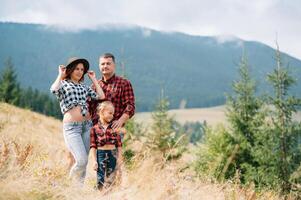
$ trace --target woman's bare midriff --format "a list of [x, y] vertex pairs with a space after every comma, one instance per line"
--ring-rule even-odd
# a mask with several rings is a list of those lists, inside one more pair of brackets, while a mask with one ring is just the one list
[[97, 147], [97, 149], [104, 150], [112, 150], [116, 149], [115, 145], [107, 144], [106, 145], [99, 147]]
[[83, 115], [82, 117], [81, 108], [80, 106], [76, 106], [69, 110], [65, 113], [64, 114], [63, 121], [64, 123], [73, 122], [80, 122], [88, 120], [92, 119], [91, 118], [88, 112], [87, 113], [85, 117]]

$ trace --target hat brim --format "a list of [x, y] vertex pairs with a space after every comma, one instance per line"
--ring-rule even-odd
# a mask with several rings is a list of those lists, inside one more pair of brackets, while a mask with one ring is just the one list
[[69, 63], [66, 67], [67, 68], [68, 68], [76, 64], [81, 63], [84, 65], [84, 73], [88, 73], [87, 72], [89, 69], [89, 63], [86, 59], [80, 58], [78, 59], [77, 59]]

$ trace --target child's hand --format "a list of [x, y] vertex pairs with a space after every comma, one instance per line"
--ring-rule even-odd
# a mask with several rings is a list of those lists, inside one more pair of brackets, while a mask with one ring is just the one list
[[93, 164], [93, 168], [96, 172], [98, 168], [98, 164], [97, 161], [94, 161]]

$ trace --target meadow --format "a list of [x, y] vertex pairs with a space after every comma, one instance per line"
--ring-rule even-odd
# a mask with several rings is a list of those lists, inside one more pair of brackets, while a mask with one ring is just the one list
[[[56, 119], [39, 114], [25, 109], [21, 109], [1, 102], [0, 107], [0, 179], [0, 199], [108, 199], [204, 199], [244, 199], [248, 200], [261, 199], [283, 199], [274, 191], [265, 191], [257, 193], [252, 186], [241, 188], [238, 179], [218, 183], [210, 179], [197, 177], [191, 167], [195, 158], [196, 146], [190, 145], [188, 149], [180, 159], [166, 162], [157, 152], [152, 152], [144, 146], [144, 141], [134, 140], [126, 147], [132, 149], [135, 153], [130, 166], [124, 165], [122, 171], [122, 176], [116, 184], [100, 192], [93, 189], [95, 182], [95, 173], [90, 165], [88, 165], [88, 172], [84, 187], [80, 188], [74, 186], [68, 178], [67, 150], [64, 143], [63, 137], [61, 132], [62, 122]], [[206, 113], [214, 113], [222, 119], [220, 113], [223, 108], [213, 108], [212, 110], [206, 109]], [[137, 119], [142, 116], [139, 114], [136, 117]], [[184, 116], [184, 110], [180, 116]]]

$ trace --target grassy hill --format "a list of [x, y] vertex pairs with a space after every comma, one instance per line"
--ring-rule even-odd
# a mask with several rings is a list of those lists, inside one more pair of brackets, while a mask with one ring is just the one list
[[90, 165], [88, 165], [88, 171], [87, 180], [84, 187], [80, 189], [76, 187], [71, 186], [67, 177], [66, 149], [61, 132], [62, 123], [60, 121], [6, 104], [0, 102], [0, 189], [0, 199], [28, 199], [32, 200], [39, 199], [129, 199], [204, 199], [208, 200], [231, 199], [278, 199], [276, 194], [268, 191], [256, 196], [252, 188], [243, 189], [235, 182], [226, 182], [222, 184], [218, 184], [206, 179], [201, 180], [196, 177], [190, 167], [194, 158], [195, 148], [191, 146], [189, 151], [179, 160], [166, 163], [162, 162], [159, 156], [152, 152], [146, 152], [141, 141], [135, 141], [130, 147], [135, 151], [137, 156], [134, 159], [134, 165], [130, 168], [123, 168], [123, 174], [121, 184], [110, 189], [110, 194], [106, 190], [102, 193], [93, 190], [95, 175]]

